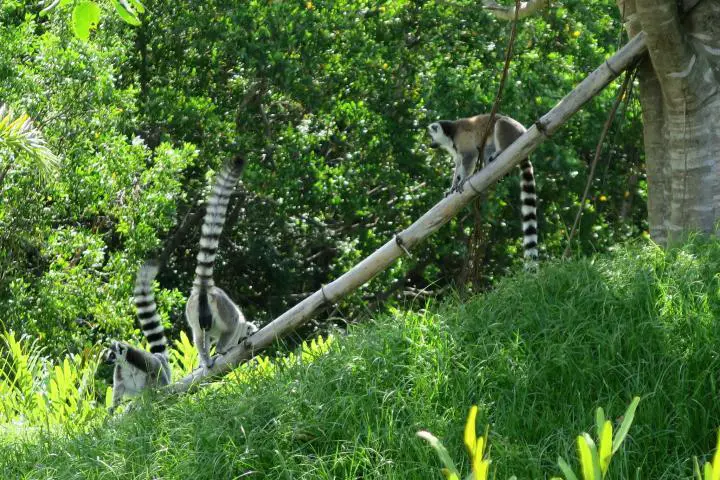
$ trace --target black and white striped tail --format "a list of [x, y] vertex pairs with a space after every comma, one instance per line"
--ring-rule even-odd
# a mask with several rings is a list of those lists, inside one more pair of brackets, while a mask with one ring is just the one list
[[157, 307], [152, 287], [152, 283], [159, 270], [158, 262], [150, 261], [144, 264], [137, 273], [134, 289], [134, 302], [141, 328], [150, 346], [150, 353], [159, 354], [167, 357], [167, 341], [161, 321], [157, 311]]
[[213, 276], [214, 263], [218, 248], [220, 236], [222, 232], [226, 218], [226, 214], [231, 195], [244, 167], [244, 159], [238, 156], [224, 166], [217, 176], [206, 205], [206, 212], [203, 223], [196, 269], [195, 274], [194, 287], [199, 293], [198, 305], [199, 315], [199, 323], [202, 329], [207, 330], [212, 327], [212, 316], [209, 305], [207, 291], [214, 285]]
[[538, 257], [538, 245], [537, 214], [536, 216], [537, 202], [536, 187], [532, 163], [527, 158], [520, 163], [521, 175], [520, 185], [521, 189], [521, 206], [524, 256], [526, 261], [535, 261]]

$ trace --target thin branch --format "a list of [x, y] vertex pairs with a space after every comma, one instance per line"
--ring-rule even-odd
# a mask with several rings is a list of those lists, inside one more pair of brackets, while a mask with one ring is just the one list
[[482, 135], [480, 145], [482, 149], [481, 153], [478, 157], [478, 163], [480, 162], [484, 151], [484, 146], [493, 126], [493, 122], [502, 99], [502, 95], [506, 81], [515, 41], [516, 36], [517, 22], [520, 10], [520, 0], [516, 0], [514, 15], [509, 42], [507, 47], [502, 75], [490, 114], [490, 120], [486, 125], [485, 130]]
[[[447, 196], [415, 222], [339, 278], [314, 293], [277, 318], [240, 344], [232, 348], [224, 355], [217, 358], [212, 369], [198, 369], [179, 381], [166, 387], [166, 391], [179, 393], [199, 384], [203, 379], [225, 373], [310, 320], [321, 307], [338, 302], [384, 270], [396, 260], [440, 228], [463, 209], [481, 191], [498, 181], [564, 123], [588, 101], [604, 88], [634, 61], [640, 55], [646, 51], [646, 39], [643, 32], [632, 39], [619, 51], [594, 71], [570, 93], [487, 166], [466, 180], [469, 186], [463, 192]], [[402, 245], [396, 240], [402, 238]]]
[[[473, 232], [468, 241], [467, 259], [458, 278], [460, 289], [464, 290], [468, 272], [472, 269], [471, 280], [475, 286], [478, 282], [480, 259], [479, 247], [484, 244], [484, 234], [482, 222], [482, 213], [481, 204], [487, 203], [487, 194], [482, 194], [475, 201], [473, 205], [474, 219], [474, 227]], [[503, 70], [497, 92], [491, 109], [489, 121], [486, 125], [481, 139], [478, 158], [475, 169], [484, 162], [485, 145], [494, 124], [494, 120], [500, 105], [504, 88], [507, 78], [517, 31], [517, 22], [520, 10], [520, 0], [516, 0], [515, 8], [510, 37], [506, 51]]]
[[581, 201], [572, 227], [568, 239], [566, 248], [563, 254], [564, 257], [568, 257], [572, 249], [572, 241], [578, 227], [587, 199], [592, 182], [594, 178], [595, 170], [602, 150], [602, 146], [620, 104], [631, 80], [634, 76], [632, 71], [627, 70], [625, 74], [625, 78], [616, 95], [616, 97], [610, 112], [606, 120], [601, 134], [597, 144], [595, 153]]
[[485, 0], [483, 6], [484, 8], [490, 11], [496, 18], [504, 20], [522, 19], [534, 14], [537, 11], [545, 7], [547, 3], [547, 0], [529, 0], [525, 2], [516, 2], [516, 7], [509, 7], [501, 5], [492, 0]]

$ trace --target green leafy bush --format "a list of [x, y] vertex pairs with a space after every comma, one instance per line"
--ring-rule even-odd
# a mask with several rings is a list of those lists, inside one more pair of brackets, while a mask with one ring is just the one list
[[83, 355], [68, 355], [62, 362], [53, 365], [44, 358], [36, 340], [31, 340], [27, 337], [16, 338], [13, 331], [3, 333], [0, 337], [4, 345], [0, 345], [0, 350], [4, 353], [0, 358], [0, 395], [3, 399], [0, 409], [0, 424], [12, 423], [27, 428], [31, 427], [48, 428], [60, 427], [70, 429], [83, 427], [91, 420], [99, 415], [95, 382], [95, 375], [99, 360], [99, 355], [87, 352]]
[[[96, 378], [102, 352], [97, 349], [85, 351], [83, 355], [70, 354], [58, 363], [54, 363], [44, 355], [37, 339], [31, 340], [26, 336], [17, 339], [13, 331], [1, 333], [0, 358], [0, 395], [4, 399], [0, 406], [0, 426], [11, 424], [25, 428], [51, 428], [59, 427], [71, 430], [78, 430], [88, 427], [95, 419], [104, 417], [106, 408], [110, 406], [112, 399], [112, 385], [103, 388], [103, 379]], [[258, 356], [234, 370], [227, 378], [237, 382], [246, 383], [260, 376], [273, 376], [280, 369], [301, 363], [309, 363], [328, 352], [334, 341], [334, 336], [320, 337], [304, 341], [297, 354], [292, 352], [277, 358]], [[174, 380], [178, 380], [199, 366], [197, 351], [183, 331], [179, 340], [175, 341], [169, 351]]]
[[[182, 303], [192, 281], [200, 227], [190, 221], [206, 191], [208, 174], [237, 152], [248, 156], [248, 166], [221, 243], [216, 272], [224, 287], [250, 319], [265, 322], [346, 270], [442, 198], [450, 177], [449, 158], [430, 151], [424, 125], [439, 118], [454, 118], [488, 110], [498, 85], [508, 28], [470, 0], [413, 2], [392, 0], [373, 5], [363, 1], [263, 2], [209, 0], [192, 9], [182, 2], [149, 2], [145, 11], [136, 0], [118, 3], [143, 23], [131, 29], [114, 1], [58, 2], [51, 14], [38, 16], [39, 4], [12, 0], [0, 6], [0, 97], [17, 111], [27, 112], [41, 128], [49, 149], [62, 155], [63, 165], [53, 182], [41, 182], [30, 162], [15, 163], [0, 187], [0, 309], [5, 313], [4, 328], [37, 336], [48, 354], [58, 359], [113, 338], [136, 338], [128, 298], [134, 270], [149, 256], [165, 253], [169, 262], [159, 278], [169, 301], [161, 306], [173, 327], [168, 333], [176, 341], [182, 328]], [[543, 114], [616, 47], [617, 33], [623, 30], [615, 4], [569, 0], [521, 23], [502, 111], [528, 124]], [[577, 241], [584, 253], [605, 249], [646, 229], [639, 107], [629, 104], [626, 121], [612, 131]], [[562, 253], [597, 138], [587, 133], [603, 122], [614, 92], [609, 88], [532, 156], [538, 175], [540, 244], [548, 258]], [[464, 260], [472, 219], [465, 213], [342, 305], [344, 320], [366, 315], [368, 300], [377, 306], [413, 295], [419, 288], [441, 293], [454, 285]], [[522, 262], [518, 179], [514, 174], [499, 183], [484, 205], [489, 235], [480, 284], [485, 289]], [[84, 32], [97, 22], [89, 43], [75, 39], [78, 28]], [[83, 26], [73, 27], [72, 11]]]

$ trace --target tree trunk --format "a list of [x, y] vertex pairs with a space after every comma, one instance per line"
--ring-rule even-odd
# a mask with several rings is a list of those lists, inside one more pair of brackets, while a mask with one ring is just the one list
[[648, 218], [652, 240], [664, 246], [681, 240], [690, 230], [717, 234], [720, 213], [720, 99], [717, 94], [720, 81], [720, 0], [687, 0], [680, 2], [673, 0], [616, 0], [624, 15], [626, 29], [631, 37], [642, 31], [646, 32], [649, 57], [642, 63], [638, 74], [644, 127], [644, 138], [648, 187]]

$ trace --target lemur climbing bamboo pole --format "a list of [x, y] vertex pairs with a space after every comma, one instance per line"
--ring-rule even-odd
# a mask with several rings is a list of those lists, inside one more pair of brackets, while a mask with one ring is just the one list
[[494, 160], [467, 180], [466, 187], [463, 192], [447, 196], [416, 221], [339, 278], [314, 293], [271, 322], [244, 342], [233, 348], [217, 360], [210, 370], [198, 369], [178, 382], [167, 387], [170, 391], [179, 392], [185, 391], [205, 377], [218, 375], [228, 371], [306, 322], [325, 304], [337, 302], [367, 282], [450, 220], [478, 194], [500, 179], [562, 125], [588, 101], [597, 94], [646, 51], [645, 34], [641, 32], [588, 76], [581, 83]]

